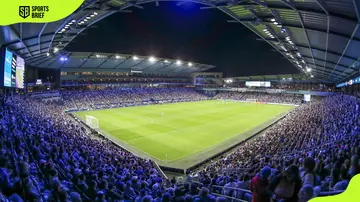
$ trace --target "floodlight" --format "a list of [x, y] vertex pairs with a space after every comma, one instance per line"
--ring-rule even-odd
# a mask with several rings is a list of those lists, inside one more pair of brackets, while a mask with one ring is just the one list
[[149, 56], [149, 61], [151, 62], [155, 62], [156, 61], [155, 57], [151, 56], [150, 58]]
[[306, 70], [307, 72], [311, 72], [312, 69], [311, 68], [307, 68]]
[[96, 57], [99, 58], [101, 56], [97, 54], [96, 53]]
[[177, 60], [176, 64], [179, 65], [181, 65], [183, 63], [179, 60]]
[[54, 53], [58, 52], [59, 50], [56, 46], [53, 51], [54, 51]]
[[190, 66], [194, 65], [190, 62], [188, 64], [188, 66], [192, 67]]
[[165, 63], [169, 63], [169, 61], [168, 60], [164, 60]]
[[133, 56], [133, 60], [138, 60], [139, 58], [137, 56]]
[[120, 56], [116, 55], [115, 57], [116, 59], [120, 59]]
[[50, 53], [46, 53], [47, 56], [50, 56]]
[[61, 58], [60, 56], [60, 61], [62, 61], [63, 62], [68, 60], [68, 58], [63, 56]]
[[315, 76], [311, 75], [311, 79], [312, 78]]

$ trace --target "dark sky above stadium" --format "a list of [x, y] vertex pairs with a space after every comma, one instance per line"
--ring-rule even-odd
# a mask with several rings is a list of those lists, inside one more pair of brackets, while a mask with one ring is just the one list
[[228, 23], [227, 20], [232, 20], [229, 16], [216, 9], [200, 9], [201, 6], [193, 3], [186, 3], [178, 6], [173, 2], [160, 2], [159, 8], [153, 3], [143, 5], [145, 9], [131, 8], [132, 13], [116, 13], [95, 24], [93, 28], [88, 29], [85, 34], [77, 37], [74, 42], [67, 47], [67, 50], [72, 51], [106, 52], [160, 57], [165, 58], [178, 59], [195, 62], [215, 65], [217, 67], [211, 71], [219, 71], [224, 72], [226, 77], [266, 74], [285, 74], [298, 72], [296, 68], [278, 52], [272, 51], [272, 47], [264, 41], [255, 40], [260, 37], [239, 23]]

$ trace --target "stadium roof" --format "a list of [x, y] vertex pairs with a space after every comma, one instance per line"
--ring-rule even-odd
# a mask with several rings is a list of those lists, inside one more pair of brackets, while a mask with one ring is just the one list
[[[353, 76], [359, 71], [360, 48], [360, 31], [359, 27], [360, 17], [360, 2], [356, 0], [249, 0], [178, 0], [178, 5], [187, 2], [193, 2], [203, 4], [203, 9], [215, 8], [224, 12], [234, 19], [229, 21], [242, 24], [257, 34], [263, 40], [267, 42], [284, 56], [300, 70], [307, 74], [313, 74], [316, 79], [327, 82], [335, 83]], [[24, 23], [3, 27], [0, 36], [0, 45], [9, 47], [25, 57], [32, 64], [38, 64], [33, 61], [50, 60], [52, 54], [60, 54], [69, 42], [93, 24], [116, 12], [128, 12], [131, 7], [143, 8], [141, 4], [154, 2], [158, 5], [163, 0], [135, 0], [131, 1], [119, 0], [85, 0], [82, 6], [70, 16], [60, 21], [43, 24], [34, 24]]]
[[42, 68], [60, 68], [64, 71], [77, 71], [81, 70], [86, 71], [90, 71], [96, 69], [101, 70], [124, 71], [139, 71], [149, 73], [157, 73], [186, 74], [194, 72], [199, 72], [208, 70], [215, 67], [211, 65], [201, 64], [188, 61], [175, 60], [171, 59], [159, 58], [152, 56], [139, 56], [123, 54], [107, 53], [85, 52], [65, 52], [65, 53], [50, 57], [30, 58], [27, 60], [34, 66]]

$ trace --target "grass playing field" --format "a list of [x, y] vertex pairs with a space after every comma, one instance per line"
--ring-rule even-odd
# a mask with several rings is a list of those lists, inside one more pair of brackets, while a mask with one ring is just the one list
[[99, 119], [99, 123], [101, 130], [109, 134], [114, 138], [134, 147], [152, 157], [162, 161], [174, 162], [194, 155], [210, 147], [215, 147], [220, 143], [235, 136], [240, 135], [245, 132], [263, 124], [294, 108], [293, 106], [263, 104], [232, 102], [224, 104], [220, 101], [211, 100], [211, 101], [192, 102], [168, 104], [109, 109], [90, 111], [76, 112], [75, 114], [85, 120], [85, 115], [90, 115]]

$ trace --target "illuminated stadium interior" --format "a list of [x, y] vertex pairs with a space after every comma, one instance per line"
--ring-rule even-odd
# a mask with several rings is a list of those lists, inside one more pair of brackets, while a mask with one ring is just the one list
[[[0, 27], [0, 148], [0, 196], [6, 201], [145, 201], [191, 202], [208, 201], [216, 202], [245, 201], [308, 201], [313, 198], [341, 194], [360, 172], [360, 99], [360, 28], [360, 2], [355, 0], [190, 0], [167, 1], [159, 0], [86, 0], [73, 14], [59, 21], [46, 23], [21, 23]], [[99, 26], [117, 13], [130, 13], [146, 9], [149, 4], [159, 7], [163, 4], [175, 5], [196, 4], [200, 9], [224, 13], [229, 19], [225, 23], [246, 28], [247, 33], [238, 33], [239, 37], [251, 36], [254, 43], [266, 41], [269, 55], [276, 54], [280, 57], [270, 59], [286, 65], [288, 72], [273, 70], [274, 74], [266, 74], [271, 67], [264, 59], [262, 68], [240, 64], [233, 65], [239, 70], [253, 69], [254, 75], [227, 73], [228, 68], [194, 56], [180, 56], [181, 42], [169, 54], [149, 47], [148, 54], [135, 53], [133, 49], [123, 52], [96, 50], [77, 51], [69, 47]], [[199, 55], [207, 55], [209, 50], [219, 53], [227, 50], [208, 45]], [[250, 43], [239, 48], [237, 57], [246, 59], [241, 50], [259, 46]], [[144, 34], [146, 22], [138, 26], [138, 21], [128, 21]], [[100, 37], [119, 41], [127, 39], [111, 38], [109, 33], [103, 32]], [[212, 57], [212, 61], [219, 60], [231, 61], [237, 59], [230, 56], [226, 58]], [[214, 40], [223, 40], [232, 51], [232, 41], [214, 37]], [[249, 56], [258, 64], [262, 59], [258, 54]], [[97, 40], [87, 42], [96, 44]]]

